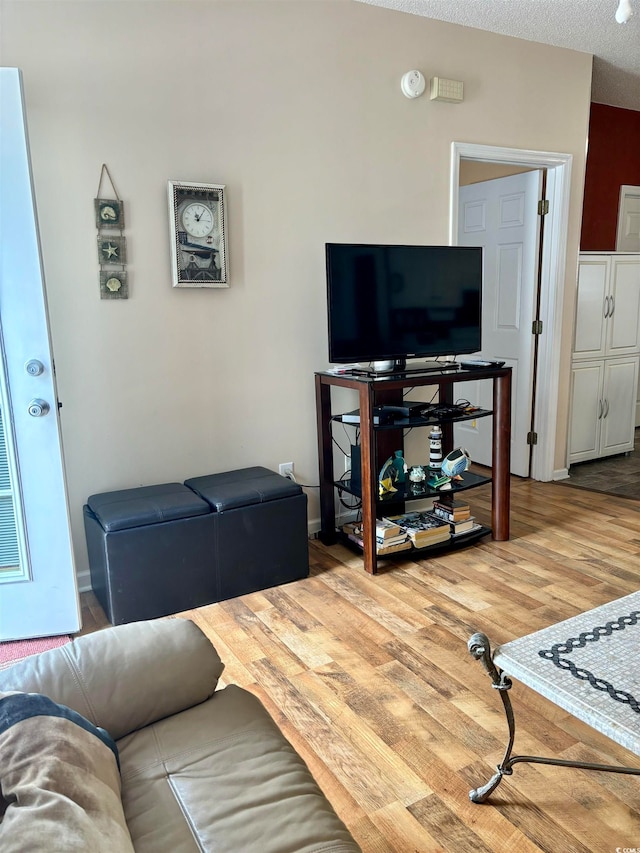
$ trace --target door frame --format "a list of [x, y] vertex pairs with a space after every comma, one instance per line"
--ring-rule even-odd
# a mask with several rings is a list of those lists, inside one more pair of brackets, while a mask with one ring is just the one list
[[557, 420], [560, 351], [569, 211], [571, 172], [573, 156], [569, 154], [510, 148], [470, 143], [453, 142], [451, 148], [449, 245], [457, 245], [459, 205], [459, 172], [461, 159], [490, 163], [514, 165], [547, 170], [547, 182], [546, 195], [549, 202], [549, 212], [545, 220], [541, 265], [541, 277], [540, 317], [544, 331], [539, 338], [536, 408], [535, 418], [538, 443], [532, 448], [531, 479], [546, 481], [556, 479], [554, 466]]

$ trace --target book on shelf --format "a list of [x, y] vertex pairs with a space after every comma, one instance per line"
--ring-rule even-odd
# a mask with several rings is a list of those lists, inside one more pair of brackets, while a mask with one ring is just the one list
[[[377, 546], [376, 553], [378, 556], [382, 556], [407, 550], [409, 550], [413, 547], [411, 541], [408, 537], [402, 542], [400, 542], [393, 545], [381, 546]], [[363, 546], [362, 540], [359, 543], [362, 548]]]
[[464, 536], [482, 529], [482, 525], [478, 523], [473, 522], [472, 526], [468, 529], [461, 531], [455, 532], [451, 531], [451, 538], [453, 539]]
[[455, 521], [447, 519], [434, 511], [433, 514], [436, 518], [440, 518], [443, 520], [447, 520], [450, 528], [451, 535], [459, 535], [459, 534], [471, 531], [475, 527], [480, 527], [475, 522], [475, 518], [472, 516], [462, 521]]
[[409, 536], [411, 541], [417, 549], [448, 540], [450, 536], [450, 526], [448, 522], [440, 519], [428, 512], [410, 512], [397, 516], [392, 516], [388, 518], [403, 528]]
[[385, 547], [397, 544], [404, 542], [408, 539], [408, 534], [401, 530], [401, 533], [398, 535], [393, 537], [389, 537], [385, 539], [376, 536], [376, 543], [377, 547]]
[[437, 504], [452, 511], [469, 509], [470, 505], [465, 501], [459, 498], [455, 498], [451, 493], [442, 493], [434, 500], [434, 504]]
[[[404, 533], [400, 535], [381, 542], [376, 536], [376, 555], [382, 556], [410, 549], [413, 547], [411, 539]], [[357, 544], [360, 548], [364, 548], [361, 523], [348, 523], [343, 525], [342, 529], [347, 535], [350, 540]]]
[[376, 521], [376, 537], [382, 539], [392, 538], [401, 534], [402, 530], [399, 525], [384, 518], [378, 518]]
[[439, 499], [434, 501], [433, 505], [432, 512], [444, 519], [451, 522], [459, 522], [467, 520], [471, 518], [471, 510], [469, 505], [459, 501], [454, 501], [455, 505], [449, 504]]

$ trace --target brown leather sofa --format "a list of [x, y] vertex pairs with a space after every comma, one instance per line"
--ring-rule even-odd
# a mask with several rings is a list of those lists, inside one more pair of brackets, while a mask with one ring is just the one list
[[[0, 672], [0, 699], [14, 692], [43, 694], [80, 715], [80, 719], [106, 730], [116, 742], [120, 766], [119, 788], [125, 837], [129, 833], [133, 849], [142, 853], [214, 851], [218, 853], [330, 853], [351, 853], [359, 848], [306, 767], [255, 695], [233, 684], [215, 689], [224, 666], [210, 641], [193, 622], [179, 618], [130, 623], [84, 636], [67, 645], [33, 657]], [[0, 847], [4, 850], [24, 850], [17, 832], [3, 834], [3, 829], [21, 825], [8, 819], [20, 815], [20, 805], [28, 818], [22, 825], [33, 831], [43, 810], [18, 801], [20, 788], [13, 778], [5, 787], [0, 769], [0, 783], [4, 804], [0, 803]], [[29, 850], [108, 850], [112, 853], [130, 849], [129, 839], [117, 841], [118, 830], [108, 839], [88, 842], [64, 836], [65, 817], [59, 818], [57, 843], [45, 842]], [[50, 737], [41, 751], [17, 735], [19, 728], [14, 725], [4, 736], [14, 733], [14, 743], [33, 750], [33, 766], [43, 767], [51, 750], [60, 751]], [[5, 744], [5, 771], [11, 764], [10, 748], [0, 733], [0, 754]], [[85, 778], [87, 790], [93, 780], [77, 771], [76, 779]], [[117, 827], [117, 816], [111, 815], [112, 825]], [[44, 731], [41, 724], [32, 731]]]

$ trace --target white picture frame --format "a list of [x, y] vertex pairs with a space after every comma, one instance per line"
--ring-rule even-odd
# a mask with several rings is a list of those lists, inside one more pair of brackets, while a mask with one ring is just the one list
[[229, 288], [225, 185], [169, 180], [168, 187], [170, 254], [172, 277], [172, 286], [176, 288]]

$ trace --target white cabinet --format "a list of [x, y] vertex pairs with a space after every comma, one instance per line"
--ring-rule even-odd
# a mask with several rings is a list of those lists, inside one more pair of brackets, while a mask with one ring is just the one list
[[633, 450], [638, 392], [640, 352], [640, 254], [582, 253], [579, 265], [570, 403], [569, 464]]
[[579, 266], [575, 331], [573, 359], [628, 355], [640, 351], [640, 256], [636, 254], [581, 254]]
[[639, 361], [638, 356], [624, 358], [573, 362], [571, 392], [572, 412], [570, 430], [570, 444], [569, 463], [631, 451], [634, 447], [635, 409], [636, 405], [635, 390], [638, 385]]

